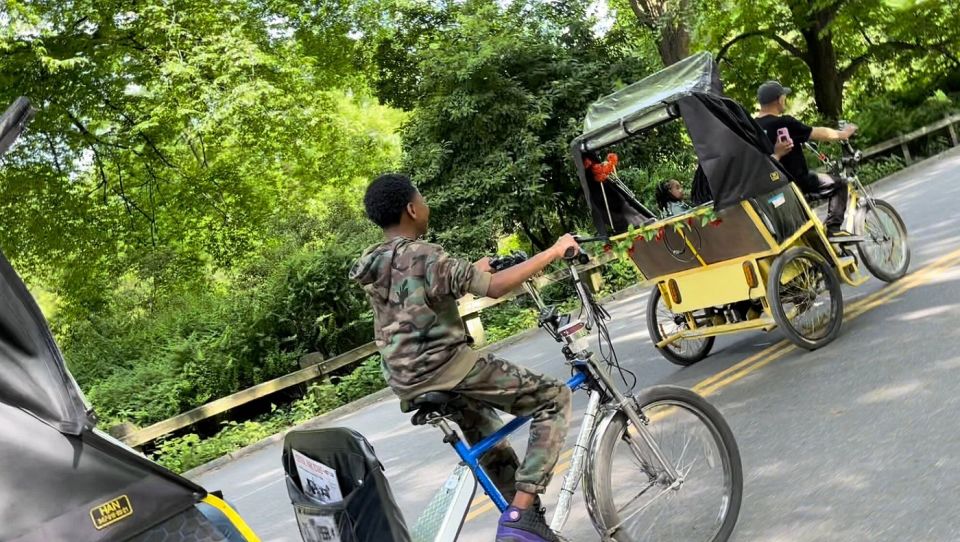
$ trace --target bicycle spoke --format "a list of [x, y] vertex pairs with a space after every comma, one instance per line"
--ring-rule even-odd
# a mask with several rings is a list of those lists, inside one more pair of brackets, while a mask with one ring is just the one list
[[672, 482], [663, 475], [664, 466], [651, 462], [652, 453], [633, 425], [626, 421], [619, 439], [620, 452], [615, 451], [610, 461], [610, 486], [623, 488], [611, 503], [614, 516], [605, 526], [607, 535], [634, 542], [662, 540], [684, 540], [709, 541], [726, 520], [729, 507], [727, 467], [721, 457], [715, 435], [697, 414], [681, 403], [662, 403], [655, 406], [646, 405], [642, 411], [650, 422], [645, 426], [653, 443], [678, 476]]

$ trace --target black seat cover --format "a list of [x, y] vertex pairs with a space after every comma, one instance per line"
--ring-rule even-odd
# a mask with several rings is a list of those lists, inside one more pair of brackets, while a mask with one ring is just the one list
[[[321, 429], [291, 431], [285, 436], [282, 458], [289, 496], [301, 523], [313, 516], [334, 516], [342, 542], [410, 542], [410, 537], [402, 514], [394, 499], [382, 467], [371, 445], [361, 434], [346, 428], [325, 428]], [[312, 500], [302, 492], [293, 453], [294, 449], [316, 461], [335, 469], [343, 498], [340, 503], [321, 505]]]

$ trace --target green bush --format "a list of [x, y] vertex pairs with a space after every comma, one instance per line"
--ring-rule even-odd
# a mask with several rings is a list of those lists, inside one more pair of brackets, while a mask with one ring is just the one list
[[334, 384], [328, 381], [310, 386], [306, 395], [286, 407], [272, 407], [271, 412], [253, 420], [241, 422], [224, 422], [220, 431], [207, 439], [193, 433], [161, 440], [152, 455], [155, 461], [176, 472], [183, 472], [246, 446], [332, 410], [342, 405], [370, 394], [386, 386], [380, 368], [379, 357], [372, 357]]
[[369, 395], [386, 387], [386, 383], [383, 376], [379, 355], [364, 361], [361, 365], [348, 375], [342, 377], [336, 385], [336, 394], [340, 401], [345, 404]]
[[861, 166], [859, 172], [859, 177], [862, 183], [869, 184], [894, 173], [904, 168], [905, 163], [902, 157], [894, 155], [869, 161]]
[[613, 293], [634, 285], [640, 282], [642, 278], [633, 262], [622, 258], [618, 258], [605, 265], [602, 269], [602, 274], [604, 281], [603, 293]]
[[857, 123], [860, 129], [857, 138], [857, 145], [865, 147], [891, 139], [900, 134], [907, 133], [940, 120], [946, 115], [960, 111], [960, 107], [954, 98], [939, 90], [919, 104], [911, 104], [888, 97], [871, 99], [851, 112], [851, 120]]
[[494, 343], [537, 326], [538, 311], [532, 305], [532, 301], [527, 298], [519, 298], [501, 304], [481, 312], [481, 318], [488, 343]]
[[[234, 286], [250, 284], [249, 288], [222, 289], [214, 287], [202, 292], [185, 293], [160, 301], [143, 300], [138, 289], [118, 293], [111, 306], [61, 331], [60, 338], [69, 366], [106, 425], [126, 420], [141, 425], [156, 422], [244, 388], [298, 370], [298, 358], [308, 352], [320, 352], [329, 358], [369, 341], [372, 336], [372, 315], [362, 290], [346, 277], [357, 254], [333, 243], [294, 250], [282, 257], [270, 272], [261, 276], [240, 276], [229, 282]], [[373, 385], [362, 381], [363, 390]]]

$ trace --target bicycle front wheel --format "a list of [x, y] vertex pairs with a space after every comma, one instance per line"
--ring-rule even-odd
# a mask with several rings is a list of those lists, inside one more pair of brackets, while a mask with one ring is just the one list
[[671, 386], [658, 386], [644, 391], [635, 399], [647, 429], [662, 458], [676, 469], [678, 478], [672, 481], [646, 441], [624, 412], [619, 411], [600, 426], [588, 467], [587, 500], [593, 521], [603, 540], [630, 542], [677, 540], [692, 542], [724, 541], [728, 539], [737, 521], [742, 495], [742, 470], [739, 452], [734, 436], [719, 411], [700, 396], [688, 389]]
[[858, 244], [858, 251], [865, 266], [877, 278], [886, 282], [892, 282], [904, 276], [910, 263], [910, 252], [908, 244], [906, 227], [902, 219], [892, 205], [876, 198], [873, 202], [873, 209], [868, 207], [865, 211], [862, 232], [865, 240]]

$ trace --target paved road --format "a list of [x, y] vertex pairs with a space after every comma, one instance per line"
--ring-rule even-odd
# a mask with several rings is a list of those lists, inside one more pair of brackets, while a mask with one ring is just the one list
[[[743, 505], [734, 541], [892, 540], [957, 540], [960, 536], [957, 489], [960, 484], [960, 394], [955, 393], [960, 383], [960, 287], [960, 151], [910, 171], [904, 180], [885, 183], [876, 193], [898, 207], [910, 230], [913, 258], [910, 276], [890, 288], [873, 279], [859, 289], [844, 289], [848, 315], [838, 340], [815, 353], [775, 347], [783, 338], [778, 332], [742, 334], [719, 339], [711, 357], [685, 370], [666, 362], [651, 347], [644, 324], [645, 293], [636, 293], [609, 304], [614, 320], [610, 328], [624, 364], [640, 375], [641, 385], [668, 383], [697, 387], [725, 414], [740, 444], [745, 475]], [[393, 399], [387, 399], [330, 423], [358, 429], [375, 445], [399, 503], [410, 524], [457, 461], [431, 428], [413, 428]], [[264, 540], [293, 542], [300, 540], [281, 475], [279, 444], [241, 458], [196, 478], [208, 488], [221, 488]], [[543, 334], [536, 334], [502, 351], [503, 356], [549, 374], [566, 375], [555, 344]], [[496, 517], [492, 512], [475, 512], [460, 540], [491, 541]], [[583, 512], [571, 518], [567, 534], [574, 540], [598, 540]], [[586, 399], [578, 396], [574, 408], [581, 413]], [[513, 442], [521, 452], [525, 434]], [[548, 493], [548, 507], [556, 499]]]

